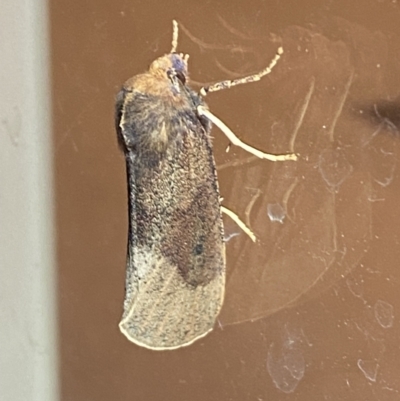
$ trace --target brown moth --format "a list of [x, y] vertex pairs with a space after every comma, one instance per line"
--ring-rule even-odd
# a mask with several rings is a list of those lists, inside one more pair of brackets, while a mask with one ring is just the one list
[[129, 226], [126, 277], [126, 291], [123, 316], [119, 326], [122, 333], [131, 341], [141, 346], [155, 350], [168, 350], [186, 346], [203, 337], [212, 330], [223, 303], [225, 286], [225, 249], [219, 190], [210, 135], [212, 122], [226, 134], [233, 145], [238, 145], [259, 157], [271, 160], [295, 160], [297, 155], [269, 155], [251, 147], [242, 142], [218, 119], [208, 109], [203, 99], [206, 93], [257, 80], [270, 72], [282, 53], [281, 48], [269, 67], [258, 74], [233, 81], [229, 80], [215, 84], [196, 93], [188, 85], [188, 55], [176, 54], [178, 26], [174, 20], [174, 30], [171, 53], [156, 59], [147, 72], [134, 76], [124, 84], [116, 99], [116, 130], [119, 144], [125, 155], [128, 183]]

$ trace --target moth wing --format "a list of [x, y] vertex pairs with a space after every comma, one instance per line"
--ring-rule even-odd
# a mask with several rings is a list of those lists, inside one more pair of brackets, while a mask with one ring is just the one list
[[214, 279], [203, 285], [194, 286], [187, 283], [174, 265], [167, 260], [156, 255], [139, 249], [135, 258], [143, 265], [151, 266], [145, 280], [141, 280], [129, 311], [122, 320], [119, 326], [122, 333], [131, 341], [141, 346], [155, 350], [174, 349], [189, 345], [211, 331], [222, 306], [224, 296], [225, 276], [222, 265], [221, 270]]
[[[192, 173], [188, 174], [181, 184], [174, 188], [174, 192], [164, 193], [163, 199], [175, 199], [185, 193], [186, 202], [178, 202], [173, 209], [168, 209], [168, 214], [157, 216], [158, 224], [162, 224], [162, 229], [152, 227], [152, 221], [138, 229], [140, 208], [136, 208], [136, 220], [132, 222], [127, 269], [126, 296], [124, 306], [124, 314], [119, 326], [122, 333], [131, 341], [141, 346], [156, 350], [173, 349], [189, 345], [212, 330], [223, 303], [225, 283], [225, 250], [218, 188], [212, 158], [206, 174]], [[148, 231], [144, 238], [152, 238], [141, 243], [136, 234], [140, 231], [143, 236], [143, 229]], [[165, 182], [172, 176], [165, 173]], [[167, 165], [159, 170], [165, 172]], [[128, 174], [133, 170], [128, 168]], [[157, 231], [155, 235], [153, 229]]]

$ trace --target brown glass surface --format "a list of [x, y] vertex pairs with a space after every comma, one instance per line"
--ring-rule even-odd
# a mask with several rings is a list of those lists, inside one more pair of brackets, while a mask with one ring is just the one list
[[[167, 400], [179, 401], [276, 400], [395, 400], [400, 398], [399, 308], [400, 212], [399, 138], [400, 116], [400, 8], [396, 1], [362, 1], [353, 6], [347, 1], [249, 1], [244, 2], [142, 1], [51, 1], [54, 143], [59, 279], [59, 338], [62, 400], [84, 401]], [[274, 163], [258, 160], [233, 146], [227, 154], [228, 139], [214, 127], [214, 146], [223, 203], [251, 225], [259, 240], [254, 244], [233, 222], [224, 216], [226, 235], [239, 233], [227, 242], [227, 292], [224, 306], [214, 331], [188, 348], [161, 352], [148, 351], [129, 342], [118, 330], [124, 293], [127, 228], [127, 199], [124, 157], [117, 146], [114, 124], [114, 98], [124, 80], [145, 70], [153, 59], [170, 51], [172, 18], [181, 22], [178, 50], [190, 54], [189, 67], [194, 87], [255, 72], [267, 65], [281, 44], [285, 52], [272, 74], [259, 82], [208, 95], [209, 108], [243, 140], [263, 150], [278, 153], [290, 152], [291, 143], [300, 157], [297, 162]]]

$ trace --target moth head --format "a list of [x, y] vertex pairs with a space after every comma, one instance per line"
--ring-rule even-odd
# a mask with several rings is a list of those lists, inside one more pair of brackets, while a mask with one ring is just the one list
[[149, 70], [152, 74], [157, 76], [163, 79], [168, 79], [175, 88], [179, 92], [180, 85], [186, 85], [188, 78], [188, 67], [187, 69], [189, 55], [180, 54], [176, 53], [172, 53], [156, 59], [151, 65]]

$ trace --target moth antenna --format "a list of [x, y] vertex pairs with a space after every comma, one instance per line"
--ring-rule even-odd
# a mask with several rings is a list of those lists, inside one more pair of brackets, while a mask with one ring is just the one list
[[270, 73], [277, 63], [281, 57], [283, 53], [283, 48], [279, 47], [274, 57], [268, 66], [258, 73], [248, 76], [240, 78], [233, 80], [227, 80], [215, 83], [207, 87], [201, 88], [200, 93], [203, 97], [207, 95], [207, 93], [212, 92], [218, 91], [224, 89], [228, 89], [234, 86], [252, 82], [258, 81], [266, 75]]
[[173, 20], [173, 29], [172, 46], [171, 53], [175, 53], [177, 49], [178, 41], [178, 22], [175, 20]]

